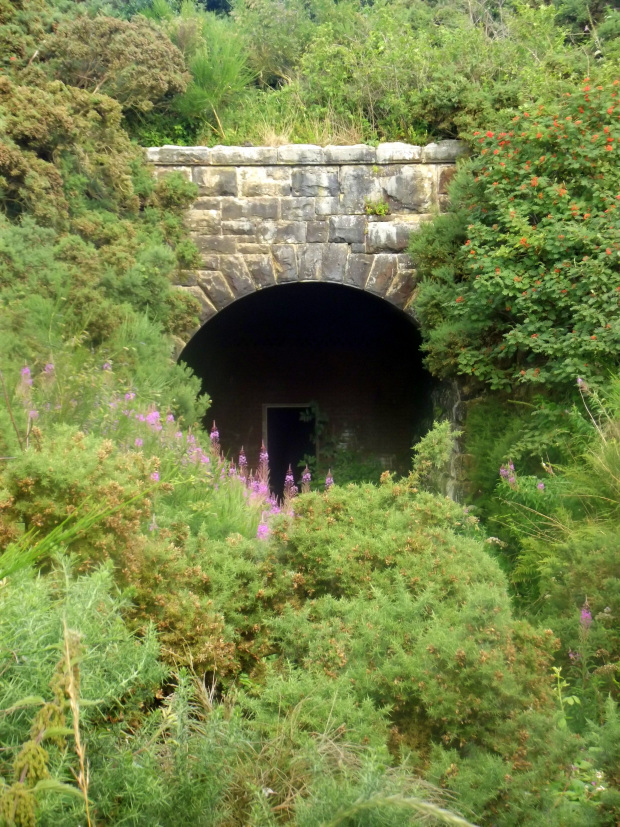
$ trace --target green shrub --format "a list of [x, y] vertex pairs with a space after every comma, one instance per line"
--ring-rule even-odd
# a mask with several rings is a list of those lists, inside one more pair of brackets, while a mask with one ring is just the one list
[[617, 322], [618, 310], [616, 264], [620, 248], [616, 201], [619, 180], [616, 156], [620, 133], [613, 116], [617, 107], [617, 81], [594, 87], [594, 83], [572, 90], [554, 103], [505, 118], [502, 130], [475, 133], [479, 154], [463, 166], [451, 192], [455, 216], [442, 216], [413, 237], [410, 249], [424, 276], [417, 305], [425, 332], [428, 367], [437, 375], [467, 375], [493, 389], [513, 389], [524, 385], [566, 391], [580, 375], [599, 385], [617, 362]]

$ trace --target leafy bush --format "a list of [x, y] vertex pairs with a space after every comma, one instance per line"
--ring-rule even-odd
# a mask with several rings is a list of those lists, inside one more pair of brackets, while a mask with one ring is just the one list
[[603, 87], [586, 84], [581, 90], [573, 89], [551, 106], [542, 106], [517, 114], [500, 130], [477, 135], [479, 154], [462, 168], [451, 195], [455, 214], [441, 217], [412, 239], [410, 249], [424, 276], [417, 307], [426, 333], [427, 364], [436, 375], [469, 375], [493, 389], [512, 389], [522, 385], [566, 389], [580, 375], [599, 385], [617, 362], [617, 260], [620, 253], [620, 227], [617, 220], [618, 165], [615, 159], [620, 134], [616, 117], [618, 80]]

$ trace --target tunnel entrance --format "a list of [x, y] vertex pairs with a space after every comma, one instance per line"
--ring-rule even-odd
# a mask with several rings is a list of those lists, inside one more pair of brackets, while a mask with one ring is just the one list
[[269, 451], [272, 488], [281, 492], [285, 470], [291, 462], [298, 481], [305, 456], [309, 454], [314, 478], [323, 476], [331, 466], [336, 483], [377, 479], [383, 469], [405, 474], [410, 468], [411, 446], [432, 424], [431, 377], [422, 365], [419, 332], [408, 316], [384, 300], [363, 291], [339, 285], [319, 283], [296, 283], [258, 291], [229, 305], [203, 326], [179, 355], [199, 377], [212, 402], [207, 419], [217, 421], [222, 449], [234, 460], [243, 445], [250, 467], [257, 467], [261, 439], [265, 439]]

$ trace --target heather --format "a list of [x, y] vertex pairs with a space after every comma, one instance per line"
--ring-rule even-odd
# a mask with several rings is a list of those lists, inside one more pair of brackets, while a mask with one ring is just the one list
[[[620, 391], [618, 375], [618, 149], [617, 10], [603, 3], [514, 4], [270, 2], [209, 3], [0, 1], [0, 801], [0, 825], [359, 825], [614, 825], [620, 817], [618, 510]], [[361, 462], [333, 445], [333, 468], [291, 467], [284, 480], [270, 479], [268, 452], [223, 455], [219, 439], [230, 423], [212, 421], [199, 379], [173, 357], [198, 325], [195, 300], [172, 285], [197, 259], [182, 220], [197, 191], [181, 174], [156, 178], [144, 160], [144, 144], [413, 141], [459, 136], [470, 147], [455, 176], [448, 213], [433, 218], [410, 242], [419, 277], [417, 307], [426, 363], [433, 376], [456, 385], [466, 414], [459, 432], [440, 409], [434, 426], [413, 448], [408, 475], [381, 474], [372, 454]], [[457, 502], [444, 495], [456, 455], [462, 466]]]

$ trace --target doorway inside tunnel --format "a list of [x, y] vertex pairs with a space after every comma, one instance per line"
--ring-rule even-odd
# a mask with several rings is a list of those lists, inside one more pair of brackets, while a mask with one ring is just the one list
[[186, 346], [179, 357], [201, 378], [203, 389], [212, 398], [207, 424], [216, 419], [223, 451], [234, 460], [243, 445], [250, 467], [256, 468], [262, 439], [270, 455], [271, 484], [276, 493], [281, 492], [285, 470], [291, 462], [297, 482], [307, 458], [315, 480], [331, 469], [336, 483], [366, 480], [377, 481], [382, 469], [406, 474], [410, 466], [412, 445], [432, 423], [432, 380], [422, 363], [420, 334], [410, 318], [383, 299], [355, 288], [323, 283], [299, 283], [264, 289], [234, 302], [208, 321]]

